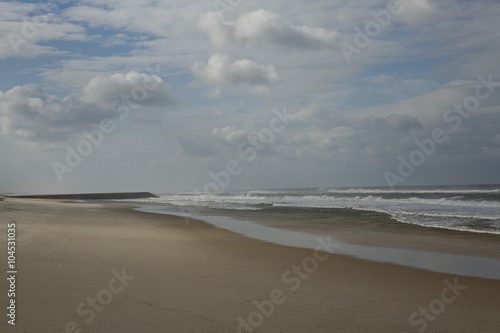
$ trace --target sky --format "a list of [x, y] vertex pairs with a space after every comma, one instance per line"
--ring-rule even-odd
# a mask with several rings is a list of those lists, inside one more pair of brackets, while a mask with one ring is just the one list
[[220, 191], [232, 189], [431, 185], [500, 183], [500, 20], [499, 1], [418, 0], [382, 1], [324, 0], [303, 1], [293, 0], [168, 0], [53, 0], [0, 2], [0, 193], [50, 193], [136, 191], [168, 192], [177, 191]]

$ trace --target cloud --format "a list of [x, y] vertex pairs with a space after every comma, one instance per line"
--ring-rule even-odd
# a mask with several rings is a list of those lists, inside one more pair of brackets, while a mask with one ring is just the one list
[[3, 134], [11, 136], [31, 142], [51, 142], [65, 139], [72, 135], [75, 131], [80, 130], [86, 125], [97, 122], [101, 119], [108, 116], [105, 112], [105, 110], [93, 108], [88, 104], [82, 103], [77, 96], [72, 95], [62, 99], [52, 95], [48, 95], [40, 86], [33, 84], [18, 86], [0, 95], [0, 128]]
[[298, 111], [294, 118], [294, 122], [305, 128], [327, 129], [346, 125], [347, 121], [344, 116], [340, 115], [338, 111], [331, 106], [320, 105], [313, 103]]
[[363, 119], [358, 123], [356, 127], [360, 129], [364, 129], [378, 131], [385, 131], [406, 132], [415, 129], [419, 129], [423, 127], [417, 118], [406, 115], [398, 114], [392, 114], [386, 117], [380, 116], [371, 116], [367, 118]]
[[340, 37], [339, 33], [335, 31], [329, 31], [323, 28], [289, 24], [282, 21], [279, 16], [271, 12], [260, 9], [240, 16], [232, 26], [223, 26], [218, 15], [212, 12], [206, 14], [200, 19], [199, 26], [206, 31], [214, 45], [221, 46], [226, 42], [230, 40], [244, 46], [253, 48], [266, 45], [270, 45], [282, 48], [302, 50], [308, 50], [326, 48], [334, 46]]
[[397, 19], [410, 24], [421, 24], [429, 22], [437, 17], [438, 9], [438, 5], [431, 0], [401, 0], [401, 4], [402, 12], [398, 14]]
[[223, 45], [228, 37], [228, 27], [222, 24], [222, 23], [218, 14], [214, 12], [210, 12], [203, 15], [200, 19], [198, 23], [199, 29], [207, 32], [211, 41], [215, 46], [219, 47]]
[[97, 125], [105, 118], [114, 119], [120, 116], [119, 107], [131, 108], [159, 106], [168, 106], [174, 102], [169, 87], [157, 76], [131, 72], [126, 74], [114, 74], [107, 77], [97, 77], [91, 80], [84, 88], [82, 94], [72, 94], [61, 99], [56, 96], [47, 94], [40, 86], [33, 84], [15, 87], [4, 93], [0, 91], [0, 130], [2, 134], [11, 136], [27, 142], [43, 144], [60, 142], [76, 136], [84, 129]]
[[393, 76], [389, 76], [382, 73], [377, 76], [370, 76], [365, 78], [368, 82], [375, 83], [385, 83], [390, 82], [395, 80], [397, 79]]
[[251, 132], [246, 130], [240, 129], [235, 128], [237, 127], [224, 127], [222, 128], [216, 128], [212, 131], [212, 135], [217, 138], [218, 138], [220, 142], [231, 147], [237, 147], [240, 143], [244, 142], [251, 133]]
[[272, 44], [293, 49], [311, 49], [332, 46], [340, 36], [336, 31], [331, 32], [321, 28], [313, 28], [306, 25], [299, 26], [282, 23], [277, 15], [263, 10], [258, 10], [242, 16], [235, 22], [233, 34], [234, 38], [244, 44], [252, 46], [257, 46], [263, 44]]
[[[216, 142], [225, 147], [229, 147], [233, 154], [235, 153], [240, 156], [246, 154], [241, 151], [247, 149], [245, 147], [254, 139], [258, 138], [260, 129], [265, 128], [265, 122], [257, 121], [258, 122], [248, 123], [242, 128], [232, 127], [214, 128], [211, 135], [216, 138]], [[283, 147], [281, 144], [281, 138], [277, 135], [273, 135], [273, 139], [271, 145], [270, 143], [259, 145], [258, 151], [258, 155], [263, 156], [276, 156], [282, 154]], [[261, 126], [258, 126], [260, 122]]]
[[36, 11], [37, 7], [36, 4], [32, 3], [8, 2], [0, 2], [0, 21], [13, 21], [18, 19], [31, 13]]
[[241, 59], [231, 63], [228, 56], [218, 55], [212, 55], [206, 64], [198, 62], [193, 65], [193, 73], [210, 85], [214, 86], [225, 87], [236, 85], [244, 85], [251, 88], [249, 92], [256, 94], [267, 94], [269, 91], [268, 86], [280, 78], [274, 67], [270, 65], [260, 65], [248, 59]]
[[188, 3], [183, 2], [184, 6], [172, 6], [171, 1], [167, 4], [156, 1], [107, 1], [103, 6], [103, 2], [90, 1], [86, 1], [86, 3], [78, 5], [72, 6], [63, 11], [63, 15], [71, 21], [82, 22], [94, 27], [104, 27], [117, 29], [137, 33], [143, 33], [159, 36], [170, 36], [172, 28], [186, 18], [190, 14], [184, 10], [190, 7]]
[[[382, 160], [387, 157], [410, 148], [413, 138], [422, 134], [422, 126], [417, 118], [403, 114], [399, 114], [368, 116], [362, 113], [348, 114], [338, 110], [331, 106], [318, 103], [312, 103], [295, 112], [286, 129], [275, 136], [273, 143], [266, 148], [262, 155], [267, 156], [279, 156], [283, 161], [287, 160], [314, 161], [318, 163], [366, 161], [370, 160]], [[255, 118], [251, 121], [246, 121], [230, 126], [214, 128], [212, 135], [220, 145], [231, 148], [233, 151], [237, 151], [239, 145], [246, 140], [249, 136], [256, 135], [265, 123], [262, 119]]]
[[217, 149], [211, 144], [206, 142], [200, 141], [195, 141], [190, 139], [182, 138], [178, 138], [176, 141], [177, 145], [179, 146], [183, 153], [194, 156], [199, 157], [207, 157], [216, 155]]
[[0, 2], [0, 59], [16, 56], [25, 57], [32, 57], [44, 55], [49, 55], [60, 54], [63, 52], [52, 46], [40, 45], [41, 42], [45, 42], [58, 40], [75, 41], [85, 41], [89, 39], [84, 28], [71, 23], [64, 22], [56, 15], [52, 13], [46, 13], [40, 14], [40, 8], [35, 4], [10, 3]]
[[158, 76], [131, 71], [125, 74], [118, 73], [108, 76], [98, 76], [90, 80], [83, 90], [81, 100], [85, 102], [98, 104], [104, 107], [108, 107], [115, 100], [123, 95], [130, 95], [128, 104], [137, 107], [141, 106], [146, 107], [161, 106], [173, 104], [173, 97], [170, 91], [170, 87]]
[[[142, 154], [135, 164], [128, 164], [130, 174], [144, 169], [144, 161], [158, 164], [159, 173], [185, 186], [195, 177], [187, 171], [194, 164], [204, 174], [212, 161], [223, 156], [236, 157], [239, 144], [268, 124], [270, 109], [286, 105], [295, 117], [264, 152], [259, 164], [287, 168], [302, 185], [354, 181], [365, 173], [375, 174], [377, 163], [394, 167], [399, 153], [406, 157], [415, 147], [414, 138], [426, 138], [437, 127], [447, 130], [448, 141], [440, 145], [432, 159], [438, 162], [454, 161], [449, 166], [468, 172], [459, 162], [499, 164], [499, 89], [472, 115], [455, 131], [443, 119], [443, 114], [475, 90], [478, 75], [493, 75], [494, 81], [499, 81], [498, 61], [500, 30], [496, 29], [500, 8], [491, 1], [470, 1], [402, 0], [402, 12], [391, 16], [391, 20], [348, 65], [338, 44], [341, 32], [345, 41], [353, 45], [357, 27], [364, 31], [367, 22], [375, 20], [371, 13], [386, 9], [388, 0], [371, 2], [346, 0], [305, 2], [287, 0], [242, 2], [224, 14], [225, 24], [214, 10], [212, 2], [159, 0], [83, 0], [62, 5], [57, 13], [45, 14], [35, 2], [0, 2], [0, 58], [13, 57], [3, 62], [0, 101], [0, 144], [5, 161], [26, 165], [33, 155], [20, 156], [13, 143], [59, 143], [80, 136], [84, 129], [91, 129], [103, 118], [118, 119], [109, 106], [118, 98], [130, 108], [155, 108], [147, 112], [134, 112], [125, 126], [133, 130], [120, 132], [102, 148], [114, 154], [106, 154], [106, 161], [121, 166], [123, 152], [132, 157], [127, 140], [138, 142], [137, 151], [151, 151], [146, 160]], [[143, 100], [120, 98], [145, 81], [145, 68], [152, 64], [159, 64], [186, 103], [181, 112], [161, 112], [174, 102], [168, 85], [160, 85]], [[49, 21], [15, 51], [8, 38], [10, 32], [23, 37], [24, 18]], [[260, 177], [279, 168], [255, 168], [255, 178], [240, 184], [249, 186]], [[346, 162], [344, 167], [350, 171], [359, 168], [359, 174], [349, 179], [338, 172], [339, 163]], [[122, 167], [114, 171], [117, 180], [128, 174]], [[304, 177], [311, 165], [323, 165], [308, 177]], [[193, 162], [193, 156], [200, 156], [200, 163], [183, 164], [183, 158]], [[292, 186], [297, 183], [280, 178], [281, 186]], [[163, 147], [156, 157], [153, 151], [159, 142]], [[35, 152], [44, 157], [58, 152]], [[206, 100], [206, 94], [222, 98]], [[252, 175], [254, 168], [249, 166], [247, 175]], [[230, 5], [240, 1], [224, 1]], [[26, 177], [18, 172], [20, 181]]]

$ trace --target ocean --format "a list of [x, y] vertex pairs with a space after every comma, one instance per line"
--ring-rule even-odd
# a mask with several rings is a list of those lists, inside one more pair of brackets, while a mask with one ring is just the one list
[[299, 217], [303, 224], [320, 219], [323, 224], [387, 224], [392, 225], [396, 223], [454, 230], [472, 233], [486, 233], [500, 235], [500, 185], [466, 185], [462, 186], [427, 186], [401, 187], [394, 189], [383, 187], [349, 188], [323, 188], [260, 190], [243, 190], [214, 193], [181, 192], [159, 194], [160, 198], [127, 200], [141, 204], [164, 205], [165, 210], [173, 210], [187, 214], [201, 215], [228, 215], [243, 216], [257, 222], [274, 217], [289, 217], [295, 221]]
[[[216, 193], [181, 192], [159, 194], [158, 198], [119, 200], [113, 200], [114, 203], [135, 205], [137, 210], [145, 212], [183, 216], [186, 223], [190, 223], [191, 219], [199, 219], [220, 228], [242, 234], [248, 237], [287, 246], [315, 249], [319, 242], [329, 239], [338, 245], [331, 252], [375, 261], [392, 263], [444, 273], [500, 279], [499, 241], [500, 229], [500, 185], [469, 185], [465, 186], [420, 186], [391, 189], [386, 187], [285, 189], [269, 190], [239, 190]], [[475, 246], [480, 243], [470, 243], [461, 254], [452, 252], [451, 248], [462, 248], [460, 239], [448, 250], [451, 243], [444, 233], [464, 235], [468, 240], [473, 242], [479, 237], [490, 244], [488, 250], [474, 252]], [[436, 230], [440, 236], [437, 241], [441, 250], [432, 249], [437, 244], [427, 243], [430, 238], [421, 238], [425, 230]], [[368, 239], [375, 240], [377, 244], [351, 241], [360, 237], [364, 240]], [[413, 246], [402, 245], [409, 240], [413, 242]]]

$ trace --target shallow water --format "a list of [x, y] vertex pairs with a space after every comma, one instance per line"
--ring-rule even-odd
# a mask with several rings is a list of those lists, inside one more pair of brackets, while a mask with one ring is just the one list
[[[489, 258], [435, 252], [411, 249], [401, 249], [351, 244], [343, 242], [330, 236], [332, 241], [338, 245], [329, 252], [347, 255], [372, 261], [392, 263], [422, 269], [449, 274], [480, 277], [500, 280], [500, 260]], [[136, 210], [144, 212], [182, 216], [202, 220], [216, 227], [232, 231], [255, 239], [287, 246], [314, 249], [319, 246], [318, 237], [326, 240], [328, 233], [319, 235], [283, 229], [279, 229], [245, 220], [237, 219], [231, 217], [206, 214], [187, 214], [181, 212], [173, 206], [167, 207], [163, 205], [141, 205]]]

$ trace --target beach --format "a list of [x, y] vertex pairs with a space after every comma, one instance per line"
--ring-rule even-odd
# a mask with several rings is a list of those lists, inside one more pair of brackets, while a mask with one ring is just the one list
[[[328, 252], [329, 242], [327, 235], [322, 238], [316, 250], [272, 244], [214, 227], [204, 222], [174, 216], [134, 211], [131, 206], [117, 206], [94, 203], [76, 203], [47, 200], [7, 198], [0, 202], [2, 280], [0, 286], [3, 294], [10, 290], [3, 263], [7, 263], [7, 225], [16, 224], [16, 309], [15, 326], [8, 323], [9, 317], [4, 315], [0, 328], [3, 332], [323, 332], [500, 332], [498, 315], [500, 296], [500, 280], [439, 273], [395, 264], [375, 262]], [[454, 244], [459, 254], [460, 236], [451, 233], [446, 236], [447, 244]], [[493, 241], [489, 240], [481, 251], [490, 257]], [[8, 298], [2, 296], [0, 306], [7, 314]], [[474, 238], [475, 248], [482, 241]]]

